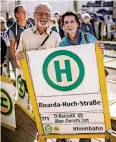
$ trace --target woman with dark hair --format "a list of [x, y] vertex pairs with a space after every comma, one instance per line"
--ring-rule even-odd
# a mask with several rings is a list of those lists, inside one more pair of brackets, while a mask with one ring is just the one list
[[102, 49], [104, 49], [104, 45], [100, 43], [99, 42], [94, 35], [88, 33], [84, 33], [80, 28], [80, 22], [78, 17], [76, 13], [72, 11], [69, 11], [65, 12], [62, 16], [62, 25], [64, 32], [65, 30], [66, 35], [63, 39], [60, 44], [60, 46], [64, 46], [77, 45], [89, 43], [96, 43], [96, 42], [101, 46], [98, 46]]
[[[98, 45], [99, 43], [101, 49], [104, 48], [103, 44], [100, 44], [95, 37], [96, 36], [92, 36], [94, 35], [88, 33], [84, 33], [80, 28], [80, 22], [78, 17], [76, 13], [72, 11], [69, 11], [65, 12], [62, 16], [62, 26], [66, 34], [66, 35], [61, 42], [60, 45], [62, 47], [64, 46], [77, 45], [89, 43], [94, 43], [98, 42]], [[84, 138], [82, 139], [81, 137], [80, 142], [89, 142], [92, 140], [90, 139], [86, 139], [88, 138], [84, 139]]]

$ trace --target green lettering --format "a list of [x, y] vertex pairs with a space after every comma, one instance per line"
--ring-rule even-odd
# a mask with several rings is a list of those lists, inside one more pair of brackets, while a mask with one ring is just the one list
[[61, 74], [64, 73], [66, 74], [67, 80], [68, 81], [72, 81], [72, 76], [71, 72], [70, 61], [68, 60], [64, 60], [65, 68], [66, 69], [60, 69], [59, 61], [54, 61], [55, 70], [56, 72], [56, 76], [57, 82], [62, 82], [62, 79]]

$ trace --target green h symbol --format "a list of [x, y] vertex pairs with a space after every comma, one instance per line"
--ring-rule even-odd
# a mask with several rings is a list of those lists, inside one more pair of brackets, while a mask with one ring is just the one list
[[71, 72], [70, 61], [68, 60], [64, 60], [65, 68], [66, 69], [60, 69], [59, 61], [54, 61], [54, 63], [56, 75], [57, 82], [62, 82], [62, 79], [61, 74], [64, 73], [66, 74], [67, 80], [68, 81], [72, 81], [72, 76]]
[[19, 90], [22, 94], [24, 90], [22, 88], [24, 85], [22, 81], [23, 80], [19, 80], [19, 84], [20, 86]]

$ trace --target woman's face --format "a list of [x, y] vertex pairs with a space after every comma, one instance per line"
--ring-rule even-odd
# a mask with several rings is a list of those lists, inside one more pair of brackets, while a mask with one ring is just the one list
[[66, 32], [70, 35], [71, 34], [75, 34], [76, 36], [77, 29], [79, 26], [79, 25], [75, 19], [75, 16], [65, 16], [64, 19], [64, 23], [63, 27], [65, 31]]

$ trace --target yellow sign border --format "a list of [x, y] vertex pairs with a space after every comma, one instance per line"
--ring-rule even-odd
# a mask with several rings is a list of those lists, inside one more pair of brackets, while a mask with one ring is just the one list
[[[105, 134], [100, 133], [98, 134], [69, 134], [64, 135], [62, 134], [56, 134], [58, 135], [52, 134], [44, 135], [43, 127], [42, 124], [40, 115], [39, 110], [36, 99], [33, 85], [30, 73], [29, 74], [29, 69], [28, 65], [26, 51], [24, 54], [24, 59], [25, 60], [21, 61], [22, 68], [24, 73], [24, 77], [25, 79], [28, 78], [26, 81], [29, 93], [29, 95], [31, 102], [35, 118], [35, 120], [39, 134], [38, 139], [39, 142], [46, 142], [46, 139], [51, 138], [105, 138]], [[110, 117], [108, 100], [107, 93], [106, 82], [104, 70], [104, 65], [103, 61], [102, 52], [99, 48], [97, 44], [95, 44], [95, 48], [97, 63], [98, 68], [99, 82], [101, 90], [103, 107], [104, 111], [105, 127], [106, 130], [111, 128]]]
[[43, 128], [40, 115], [39, 110], [36, 99], [33, 85], [30, 73], [29, 72], [28, 64], [27, 60], [27, 56], [25, 52], [24, 55], [24, 59], [21, 63], [24, 75], [24, 77], [26, 81], [27, 84], [28, 92], [30, 99], [33, 111], [34, 112], [35, 120], [39, 134], [39, 136], [43, 136], [44, 135]]
[[99, 81], [101, 90], [101, 94], [103, 106], [104, 112], [105, 126], [106, 130], [111, 128], [110, 117], [110, 113], [109, 109], [108, 105], [109, 107], [107, 92], [106, 81], [104, 69], [104, 64], [102, 54], [102, 52], [99, 48], [97, 44], [95, 46], [96, 51], [96, 55], [98, 68]]
[[33, 121], [35, 121], [34, 116], [35, 115], [31, 113], [30, 110], [26, 109], [18, 100], [15, 105], [16, 105], [22, 109], [24, 113], [30, 117]]

